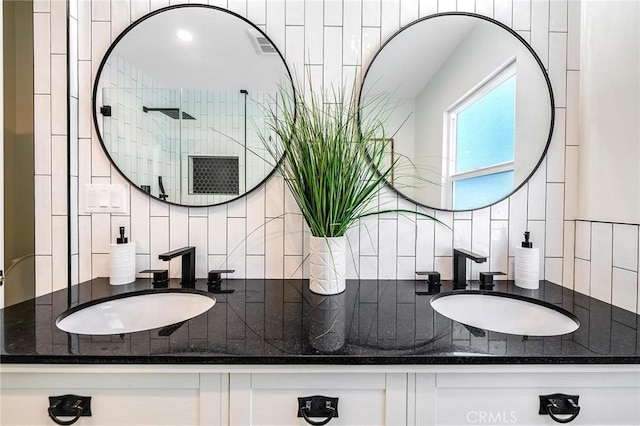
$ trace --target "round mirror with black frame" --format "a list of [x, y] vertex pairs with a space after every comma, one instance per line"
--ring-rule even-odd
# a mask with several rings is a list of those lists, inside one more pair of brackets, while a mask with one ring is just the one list
[[503, 24], [488, 17], [469, 13], [450, 12], [427, 16], [402, 28], [384, 43], [371, 62], [364, 76], [360, 94], [361, 116], [366, 118], [371, 99], [385, 98], [391, 108], [385, 122], [385, 136], [389, 152], [389, 161], [398, 161], [404, 164], [388, 183], [398, 194], [422, 206], [449, 211], [466, 211], [488, 206], [507, 198], [525, 184], [542, 162], [551, 140], [554, 122], [554, 101], [550, 80], [540, 59], [522, 37]]
[[291, 74], [281, 53], [263, 31], [243, 17], [227, 10], [207, 5], [183, 4], [160, 9], [140, 18], [119, 35], [109, 48], [99, 66], [93, 89], [93, 119], [102, 147], [115, 168], [136, 188], [168, 203], [189, 206], [209, 206], [225, 203], [243, 196], [260, 185], [272, 174], [279, 159], [271, 158], [260, 136], [269, 132], [264, 117], [266, 111], [279, 108], [277, 103], [292, 97], [280, 95], [282, 90], [293, 90]]

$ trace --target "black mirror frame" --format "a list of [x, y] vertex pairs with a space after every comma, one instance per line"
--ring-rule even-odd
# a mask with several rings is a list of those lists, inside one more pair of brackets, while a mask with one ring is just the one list
[[282, 61], [287, 74], [288, 80], [292, 86], [292, 92], [295, 100], [295, 91], [293, 87], [293, 81], [291, 72], [284, 57], [276, 45], [267, 34], [256, 25], [243, 16], [231, 11], [217, 6], [192, 3], [194, 4], [180, 4], [164, 7], [149, 13], [143, 16], [132, 23], [120, 34], [116, 38], [111, 44], [105, 53], [97, 70], [94, 80], [92, 92], [92, 108], [93, 124], [99, 141], [102, 148], [110, 163], [121, 176], [133, 187], [150, 197], [159, 201], [172, 205], [193, 208], [203, 208], [227, 204], [246, 196], [261, 186], [274, 174], [283, 158], [278, 159], [277, 163], [269, 173], [260, 181], [251, 188], [238, 196], [218, 203], [203, 205], [192, 205], [176, 203], [153, 196], [146, 192], [129, 178], [118, 166], [109, 153], [104, 142], [98, 126], [97, 106], [96, 103], [99, 78], [106, 63], [111, 53], [120, 41], [135, 27], [146, 20], [154, 16], [174, 9], [183, 8], [204, 8], [216, 10], [233, 16], [243, 21], [257, 31], [269, 41]]
[[358, 120], [360, 125], [360, 108], [363, 90], [366, 80], [366, 78], [376, 59], [387, 45], [396, 37], [400, 35], [403, 31], [426, 20], [444, 16], [466, 16], [481, 19], [487, 21], [500, 27], [512, 35], [526, 47], [536, 61], [545, 80], [549, 92], [550, 106], [551, 111], [549, 132], [545, 147], [538, 161], [529, 174], [521, 183], [505, 196], [489, 204], [480, 206], [470, 209], [447, 209], [429, 206], [410, 198], [385, 180], [385, 185], [402, 198], [421, 207], [438, 211], [455, 212], [467, 212], [486, 208], [499, 203], [507, 199], [519, 190], [529, 181], [540, 166], [546, 155], [552, 139], [555, 122], [555, 102], [551, 82], [543, 63], [531, 46], [516, 32], [512, 29], [504, 24], [492, 18], [474, 13], [464, 12], [443, 12], [426, 16], [418, 19], [404, 26], [397, 31], [384, 42], [377, 51], [371, 60], [363, 77], [358, 97]]

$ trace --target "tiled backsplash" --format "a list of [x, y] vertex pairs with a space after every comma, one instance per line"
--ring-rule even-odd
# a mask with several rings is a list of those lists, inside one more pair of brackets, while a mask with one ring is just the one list
[[636, 313], [640, 304], [640, 294], [638, 290], [638, 276], [640, 261], [640, 245], [639, 226], [624, 224], [583, 221], [576, 221], [575, 248], [575, 290]]
[[[514, 250], [520, 243], [524, 230], [531, 230], [532, 240], [541, 250], [541, 277], [565, 285], [635, 311], [637, 306], [638, 227], [575, 221], [577, 189], [580, 2], [563, 0], [348, 0], [342, 1], [322, 0], [225, 0], [210, 2], [246, 17], [264, 30], [283, 53], [291, 70], [299, 73], [307, 66], [314, 85], [348, 82], [361, 74], [381, 44], [402, 26], [422, 16], [445, 11], [468, 11], [492, 17], [516, 30], [535, 49], [549, 73], [556, 101], [554, 137], [544, 162], [528, 184], [510, 198], [489, 208], [463, 213], [436, 212], [436, 217], [452, 229], [413, 215], [398, 214], [367, 218], [349, 231], [349, 276], [371, 279], [413, 278], [416, 270], [439, 269], [445, 278], [451, 277], [453, 246], [489, 254], [490, 261], [470, 268], [474, 279], [480, 270], [501, 270], [513, 277]], [[108, 274], [109, 243], [114, 240], [119, 226], [125, 226], [137, 245], [138, 269], [163, 267], [157, 254], [186, 245], [196, 245], [197, 277], [204, 277], [208, 269], [223, 266], [237, 270], [233, 277], [302, 277], [309, 272], [302, 262], [308, 252], [308, 233], [294, 201], [277, 175], [250, 194], [226, 205], [203, 208], [170, 207], [134, 189], [127, 190], [128, 215], [86, 214], [77, 208], [84, 183], [126, 183], [108, 163], [97, 139], [91, 118], [91, 91], [97, 68], [111, 41], [133, 21], [149, 12], [170, 4], [169, 0], [79, 0], [70, 2], [71, 172], [72, 282], [77, 282]], [[38, 1], [34, 13], [36, 89], [35, 99], [37, 159], [36, 164], [37, 236], [37, 295], [66, 286], [66, 170], [60, 167], [66, 154], [65, 75], [66, 58], [64, 1]], [[419, 208], [386, 190], [379, 200], [379, 205]], [[171, 265], [171, 276], [180, 276], [179, 260]], [[632, 249], [635, 237], [635, 259]]]

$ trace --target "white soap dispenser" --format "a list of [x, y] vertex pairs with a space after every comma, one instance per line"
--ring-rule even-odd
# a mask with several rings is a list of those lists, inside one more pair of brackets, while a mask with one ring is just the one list
[[515, 265], [515, 285], [522, 288], [529, 289], [539, 289], [539, 249], [533, 247], [532, 241], [529, 241], [530, 235], [530, 231], [525, 231], [524, 236], [525, 240], [522, 242], [521, 247], [516, 248]]
[[125, 227], [119, 227], [120, 236], [116, 240], [116, 244], [111, 244], [110, 251], [110, 285], [121, 285], [135, 282], [136, 258], [135, 254], [136, 246], [134, 242], [129, 243], [128, 238], [124, 236], [125, 231]]

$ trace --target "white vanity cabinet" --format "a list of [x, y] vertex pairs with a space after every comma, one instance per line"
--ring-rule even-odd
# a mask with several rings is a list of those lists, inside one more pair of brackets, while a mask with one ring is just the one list
[[[195, 373], [180, 374], [156, 372], [105, 370], [94, 368], [66, 366], [60, 365], [42, 369], [36, 366], [23, 368], [21, 372], [6, 372], [4, 365], [1, 380], [1, 402], [0, 425], [54, 425], [47, 412], [49, 404], [48, 397], [69, 394], [92, 397], [91, 404], [92, 417], [82, 417], [74, 424], [81, 425], [200, 425], [199, 396], [201, 387], [199, 374]], [[60, 420], [71, 420], [68, 416]]]
[[[304, 419], [297, 417], [298, 409], [298, 398], [319, 395], [338, 398], [338, 417], [332, 418], [328, 424], [335, 425], [405, 425], [406, 421], [407, 375], [399, 373], [299, 373], [280, 374], [274, 373], [250, 373], [246, 374], [230, 374], [230, 424], [239, 426], [260, 425], [305, 425]], [[324, 420], [320, 417], [311, 419], [316, 422]]]
[[338, 409], [339, 417], [331, 420], [327, 425], [499, 425], [506, 424], [529, 425], [556, 425], [550, 417], [538, 414], [540, 395], [559, 393], [579, 395], [580, 414], [571, 425], [640, 425], [640, 365], [386, 365], [372, 366], [318, 365], [274, 366], [264, 365], [36, 365], [1, 364], [0, 369], [0, 425], [54, 425], [47, 415], [48, 395], [76, 394], [92, 397], [92, 417], [82, 417], [75, 425], [253, 425], [307, 425], [304, 419], [297, 417], [298, 397], [320, 395], [339, 398]]
[[487, 373], [475, 372], [471, 374], [460, 372], [437, 373], [434, 378], [427, 375], [417, 375], [417, 381], [423, 381], [421, 389], [433, 389], [435, 394], [426, 396], [433, 401], [434, 410], [427, 423], [442, 426], [452, 425], [485, 424], [550, 425], [557, 424], [548, 416], [539, 414], [539, 396], [559, 393], [579, 396], [578, 404], [581, 408], [579, 414], [571, 424], [580, 425], [640, 425], [640, 372], [611, 369], [604, 367], [585, 368], [581, 371], [571, 372], [572, 368], [558, 368], [546, 373], [538, 373], [531, 367], [517, 373], [504, 368], [488, 367]]

